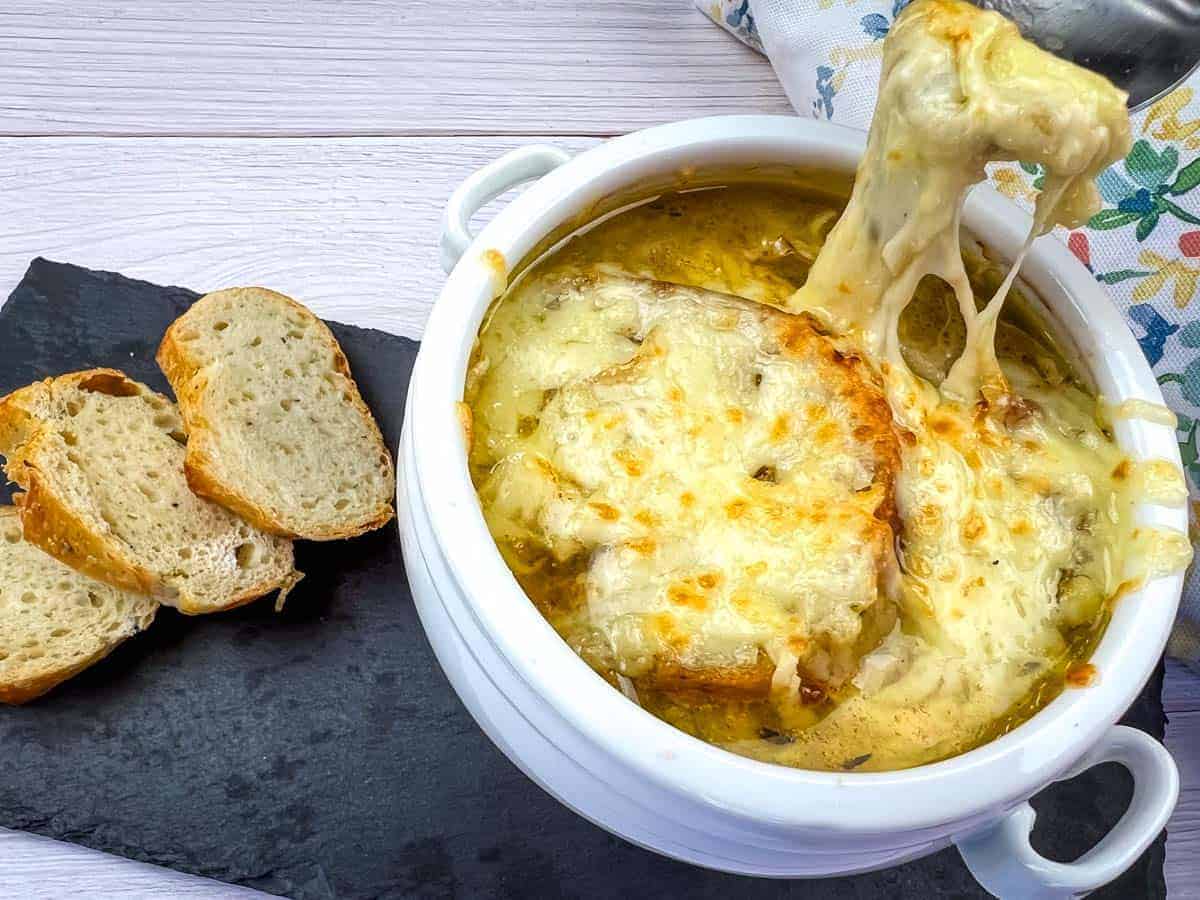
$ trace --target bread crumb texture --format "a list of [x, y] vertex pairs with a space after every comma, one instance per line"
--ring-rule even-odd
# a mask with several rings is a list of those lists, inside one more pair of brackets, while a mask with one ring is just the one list
[[159, 605], [154, 599], [125, 592], [77, 573], [24, 540], [18, 510], [13, 507], [0, 507], [0, 703], [22, 703], [36, 698], [103, 657], [124, 640], [150, 626]]
[[263, 530], [282, 536], [319, 540], [348, 538], [382, 526], [393, 518], [394, 467], [383, 438], [353, 379], [346, 358], [329, 328], [300, 304], [283, 295], [260, 288], [235, 288], [206, 295], [170, 327], [159, 350], [158, 361], [177, 394], [189, 438], [185, 468], [192, 490], [231, 509]]

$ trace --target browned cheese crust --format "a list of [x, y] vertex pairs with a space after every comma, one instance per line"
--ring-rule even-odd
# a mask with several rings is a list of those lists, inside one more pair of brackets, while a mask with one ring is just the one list
[[[819, 331], [814, 320], [806, 315], [795, 316], [764, 309], [763, 315], [778, 319], [778, 332], [783, 352], [818, 370], [822, 383], [831, 386], [852, 412], [852, 433], [859, 443], [871, 448], [875, 464], [870, 492], [878, 499], [874, 509], [875, 523], [862, 534], [863, 552], [873, 556], [881, 580], [892, 559], [894, 530], [899, 527], [895, 498], [895, 479], [900, 467], [900, 433], [893, 421], [891, 410], [872, 370], [852, 351], [841, 349], [831, 339]], [[635, 680], [637, 686], [683, 698], [696, 695], [733, 699], [763, 699], [769, 694], [776, 667], [765, 653], [760, 653], [755, 665], [745, 666], [688, 667], [676, 658], [660, 658], [651, 671]], [[872, 620], [863, 641], [871, 646], [885, 635], [897, 616], [889, 601], [880, 599], [887, 608]], [[838, 687], [821, 673], [806, 672], [801, 663], [798, 672], [810, 695], [823, 697], [826, 691]], [[848, 673], [855, 665], [855, 660], [842, 660], [842, 669]]]

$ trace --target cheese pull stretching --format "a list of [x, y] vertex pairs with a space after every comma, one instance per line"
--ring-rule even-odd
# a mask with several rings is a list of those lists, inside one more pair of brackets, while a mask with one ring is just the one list
[[1017, 160], [1042, 166], [1046, 175], [1029, 240], [1056, 224], [1072, 227], [1086, 220], [1100, 205], [1093, 178], [1129, 151], [1130, 133], [1125, 94], [1099, 76], [1053, 56], [1024, 41], [1014, 23], [958, 0], [917, 0], [900, 15], [886, 40], [878, 100], [865, 154], [859, 166], [850, 202], [815, 262], [806, 284], [788, 301], [790, 309], [812, 311], [837, 333], [859, 332], [867, 347], [903, 369], [897, 334], [898, 319], [923, 275], [938, 275], [954, 288], [967, 329], [967, 347], [943, 384], [943, 393], [969, 400], [981, 386], [988, 395], [1002, 392], [1005, 386], [994, 352], [994, 329], [1011, 277], [979, 312], [963, 267], [959, 239], [960, 214], [967, 189], [985, 178], [985, 165], [992, 160]]

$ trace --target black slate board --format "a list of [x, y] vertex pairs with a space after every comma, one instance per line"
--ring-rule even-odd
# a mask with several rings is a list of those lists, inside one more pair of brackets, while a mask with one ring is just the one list
[[[278, 616], [268, 599], [230, 613], [191, 620], [164, 608], [151, 631], [125, 644], [104, 662], [28, 707], [0, 709], [0, 824], [296, 898], [446, 896], [481, 897], [877, 897], [984, 897], [953, 848], [892, 870], [847, 878], [793, 883], [754, 880], [700, 870], [636, 848], [574, 816], [534, 786], [488, 742], [455, 697], [428, 647], [409, 596], [395, 525], [351, 542], [298, 546], [298, 566], [308, 574]], [[163, 391], [167, 386], [152, 360], [158, 338], [197, 294], [38, 259], [0, 312], [0, 394], [51, 374], [102, 365], [117, 367]], [[1057, 859], [1071, 859], [1093, 844], [1125, 809], [1132, 789], [1125, 771], [1110, 763], [1040, 795], [1035, 845]], [[388, 334], [330, 323], [391, 448], [396, 448], [415, 343]], [[1123, 878], [1094, 897], [1165, 897], [1161, 838]], [[1125, 720], [1162, 738], [1161, 669]]]

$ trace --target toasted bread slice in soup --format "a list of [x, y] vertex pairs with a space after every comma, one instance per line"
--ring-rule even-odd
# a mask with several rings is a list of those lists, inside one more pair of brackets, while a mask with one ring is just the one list
[[156, 357], [177, 396], [189, 436], [185, 468], [192, 490], [227, 507], [265, 531], [289, 537], [319, 540], [345, 539], [381, 527], [393, 517], [394, 474], [392, 460], [378, 428], [353, 379], [346, 358], [328, 327], [300, 304], [283, 295], [260, 288], [236, 288], [205, 295], [168, 329]]
[[168, 399], [113, 369], [96, 369], [56, 377], [24, 388], [0, 400], [0, 453], [6, 457], [6, 474], [26, 492], [17, 496], [25, 539], [74, 569], [119, 588], [154, 597], [191, 615], [236, 607], [278, 588], [288, 589], [297, 580], [290, 541], [261, 532], [222, 507], [195, 495], [189, 488], [183, 470], [186, 440], [177, 410]]
[[[853, 677], [860, 655], [875, 646], [895, 623], [893, 526], [895, 515], [893, 480], [899, 465], [899, 444], [891, 413], [871, 371], [851, 351], [818, 332], [811, 320], [703, 290], [603, 273], [592, 278], [538, 279], [499, 306], [476, 356], [467, 390], [476, 414], [472, 464], [488, 524], [526, 591], [597, 669], [631, 680], [638, 690], [763, 699], [775, 688], [815, 701]], [[562, 348], [562, 333], [570, 333], [584, 356], [538, 360], [504, 353], [511, 334], [547, 329], [546, 351]]]
[[24, 540], [18, 509], [0, 505], [0, 703], [20, 704], [34, 699], [106, 656], [121, 642], [151, 625], [159, 604], [152, 598], [126, 592], [78, 573]]

